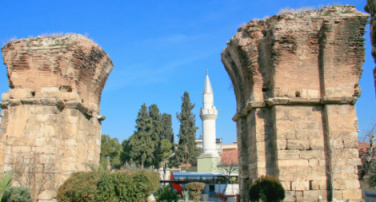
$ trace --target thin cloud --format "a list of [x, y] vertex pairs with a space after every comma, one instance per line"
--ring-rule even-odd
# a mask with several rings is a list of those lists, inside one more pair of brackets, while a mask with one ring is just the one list
[[105, 89], [108, 91], [116, 91], [129, 86], [145, 86], [159, 84], [168, 83], [170, 79], [179, 68], [186, 65], [198, 60], [204, 59], [211, 55], [217, 52], [206, 52], [201, 54], [197, 54], [194, 56], [182, 58], [177, 59], [167, 63], [163, 64], [158, 68], [158, 65], [147, 62], [127, 65], [128, 67], [123, 69], [117, 70], [114, 69], [114, 72], [112, 72], [108, 81]]
[[137, 46], [144, 46], [148, 45], [149, 46], [151, 45], [155, 47], [164, 47], [174, 45], [179, 45], [191, 43], [194, 41], [204, 40], [206, 38], [210, 36], [206, 34], [193, 35], [191, 36], [183, 34], [177, 33], [178, 34], [173, 34], [160, 37], [152, 38], [147, 38], [142, 40], [134, 41], [133, 44], [137, 44]]

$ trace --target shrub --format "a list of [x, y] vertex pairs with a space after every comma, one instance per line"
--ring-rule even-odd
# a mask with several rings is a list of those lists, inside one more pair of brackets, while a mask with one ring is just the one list
[[62, 202], [77, 201], [93, 201], [96, 197], [97, 187], [96, 185], [102, 173], [103, 172], [94, 171], [90, 171], [92, 172], [81, 172], [73, 173], [68, 180], [64, 182], [64, 184], [60, 186], [58, 193], [58, 200]]
[[370, 166], [369, 173], [368, 171], [369, 176], [368, 183], [370, 186], [370, 187], [375, 188], [376, 186], [376, 164], [374, 163], [373, 162]]
[[28, 188], [24, 187], [10, 187], [9, 190], [9, 192], [5, 193], [1, 201], [2, 202], [13, 202], [17, 201], [28, 202], [32, 202], [32, 197], [31, 199], [30, 191]]
[[150, 186], [147, 187], [150, 187], [146, 190], [148, 194], [148, 196], [153, 193], [156, 192], [159, 187], [160, 183], [160, 176], [158, 172], [154, 172], [147, 170], [140, 170], [142, 171], [134, 172], [134, 174], [136, 179], [140, 176], [146, 176], [147, 180], [148, 178], [148, 183], [150, 183]]
[[193, 199], [195, 201], [199, 201], [200, 199], [201, 192], [204, 188], [205, 187], [205, 183], [197, 182], [193, 182], [189, 183], [185, 186], [188, 190], [190, 195]]
[[96, 200], [103, 201], [117, 201], [117, 199], [115, 191], [115, 185], [113, 177], [109, 172], [104, 172], [100, 177], [96, 185], [97, 190], [96, 193]]
[[58, 201], [132, 201], [144, 201], [151, 193], [155, 191], [159, 185], [159, 174], [154, 172], [148, 171], [124, 172], [117, 172], [111, 173], [107, 171], [92, 171], [90, 172], [81, 172], [72, 174], [70, 178], [59, 188], [58, 197]]
[[157, 190], [156, 196], [156, 200], [159, 201], [176, 202], [177, 202], [180, 197], [179, 197], [177, 192], [172, 188], [169, 186], [164, 186]]
[[284, 189], [279, 180], [279, 179], [273, 176], [262, 176], [256, 180], [251, 186], [249, 192], [250, 200], [253, 201], [257, 201], [260, 199], [265, 202], [275, 202], [283, 200], [285, 196]]

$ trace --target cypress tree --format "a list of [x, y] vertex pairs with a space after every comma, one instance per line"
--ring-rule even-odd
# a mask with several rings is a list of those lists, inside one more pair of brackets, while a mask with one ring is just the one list
[[152, 147], [153, 151], [153, 156], [151, 164], [152, 165], [157, 168], [159, 168], [159, 163], [160, 165], [161, 160], [159, 157], [160, 148], [160, 144], [162, 139], [162, 132], [163, 128], [161, 115], [159, 112], [159, 107], [158, 109], [157, 105], [154, 104], [149, 107], [149, 114], [152, 121], [152, 127], [150, 133], [152, 141], [152, 145], [149, 145]]
[[162, 135], [162, 139], [168, 139], [173, 146], [174, 140], [174, 135], [172, 127], [172, 118], [170, 114], [165, 113], [163, 114], [162, 115], [162, 120], [163, 128]]
[[136, 127], [135, 125], [136, 130], [133, 135], [129, 139], [126, 145], [130, 148], [125, 148], [124, 151], [129, 150], [129, 158], [134, 162], [138, 162], [143, 170], [145, 163], [149, 165], [152, 161], [152, 155], [154, 150], [152, 145], [154, 144], [151, 135], [151, 131], [153, 126], [152, 119], [149, 114], [147, 109], [146, 104], [143, 104], [138, 114], [138, 117], [136, 121]]
[[190, 102], [189, 93], [185, 91], [182, 100], [181, 110], [180, 114], [177, 114], [177, 118], [180, 122], [180, 127], [178, 136], [179, 138], [179, 143], [177, 149], [175, 153], [175, 162], [172, 163], [179, 166], [182, 162], [186, 164], [186, 168], [188, 171], [188, 164], [194, 162], [197, 158], [199, 154], [199, 150], [197, 149], [195, 141], [196, 139], [196, 131], [198, 128], [195, 124], [195, 115], [191, 112], [195, 105]]

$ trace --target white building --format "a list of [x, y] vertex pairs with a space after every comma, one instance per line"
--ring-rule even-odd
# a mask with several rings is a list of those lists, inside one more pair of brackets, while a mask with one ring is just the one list
[[214, 97], [212, 87], [209, 78], [208, 73], [207, 71], [206, 77], [203, 94], [203, 108], [201, 108], [200, 113], [200, 117], [202, 121], [202, 128], [203, 136], [202, 134], [203, 146], [203, 155], [206, 157], [219, 157], [217, 148], [216, 147], [216, 119], [218, 114], [218, 110], [215, 108], [214, 103]]

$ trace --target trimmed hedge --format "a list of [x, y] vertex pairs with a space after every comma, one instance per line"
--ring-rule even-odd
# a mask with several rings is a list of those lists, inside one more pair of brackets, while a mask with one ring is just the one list
[[265, 175], [267, 176], [262, 176], [255, 181], [251, 186], [249, 190], [249, 194], [251, 202], [252, 201], [259, 201], [260, 198], [263, 202], [278, 202], [284, 199], [285, 197], [285, 191], [278, 178], [271, 176]]
[[10, 187], [9, 190], [9, 192], [6, 192], [1, 200], [1, 202], [32, 202], [32, 199], [30, 194], [30, 190], [26, 187]]
[[159, 173], [143, 170], [142, 171], [128, 172], [116, 172], [112, 173], [105, 171], [78, 172], [72, 174], [70, 178], [59, 188], [58, 197], [58, 201], [64, 202], [73, 201], [126, 201], [144, 201], [149, 195], [157, 190], [159, 186]]

